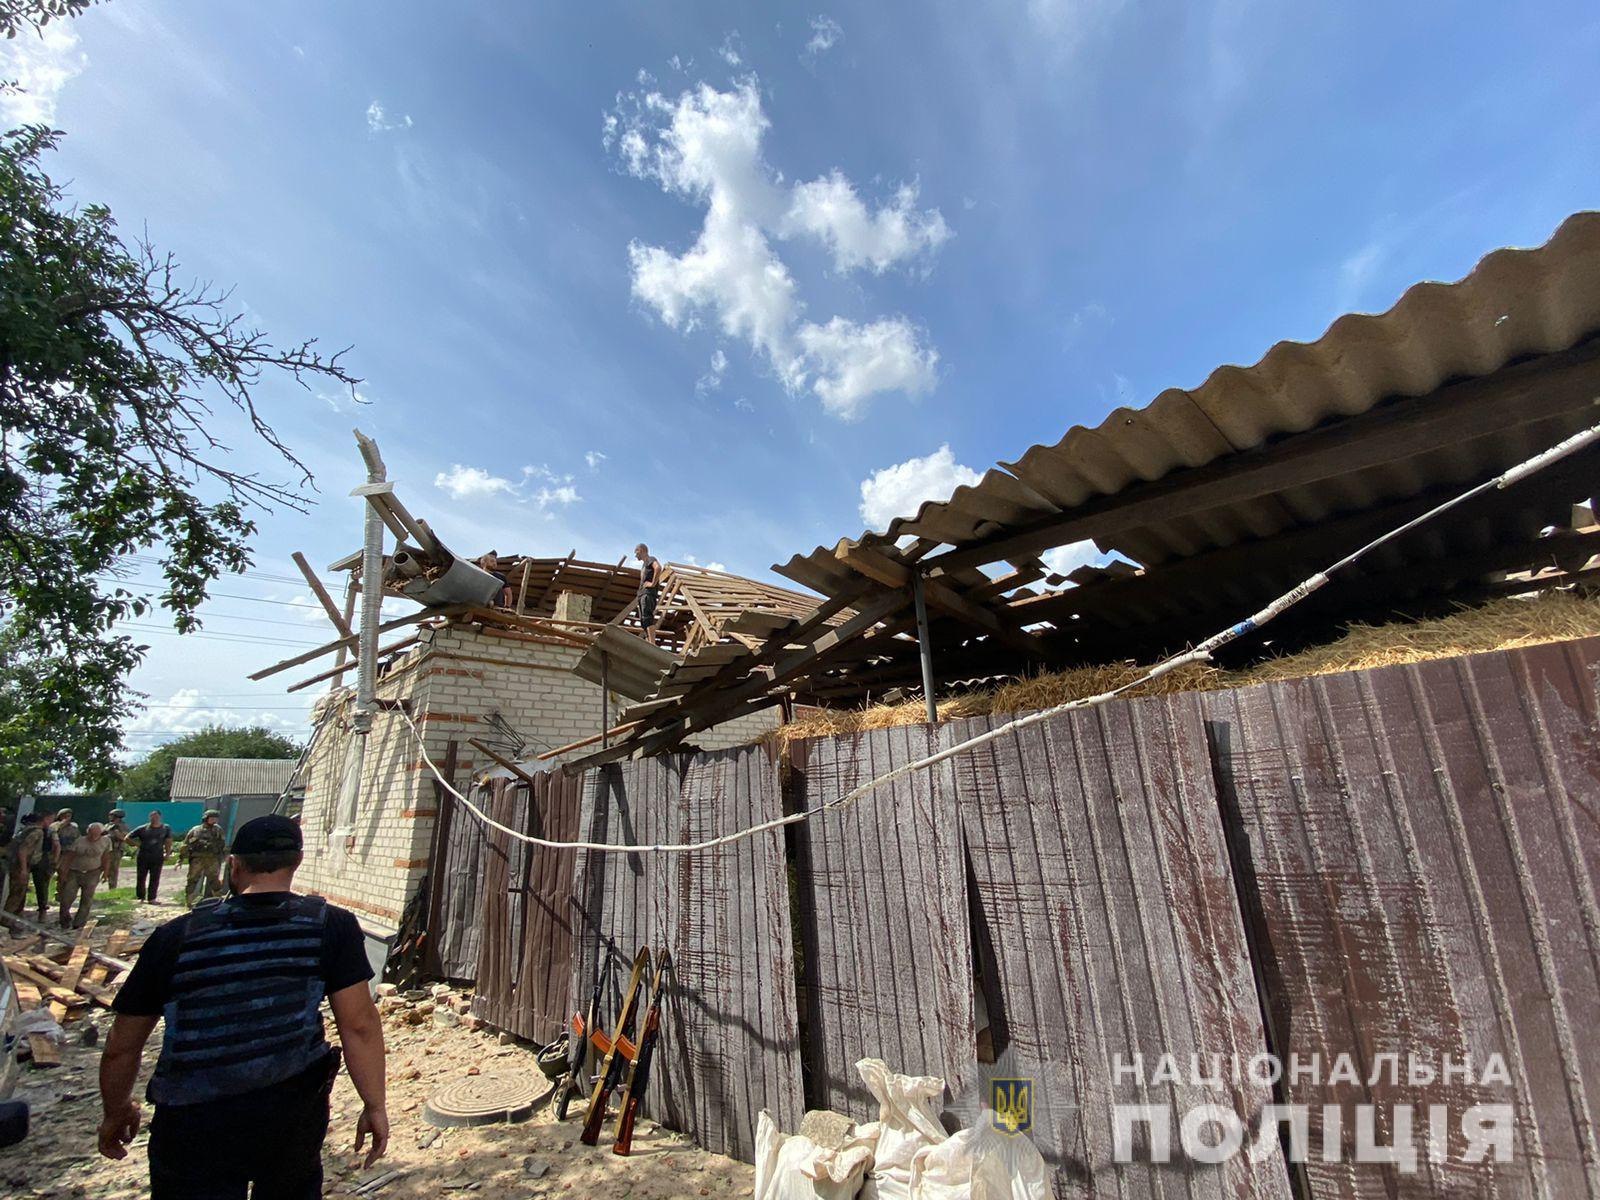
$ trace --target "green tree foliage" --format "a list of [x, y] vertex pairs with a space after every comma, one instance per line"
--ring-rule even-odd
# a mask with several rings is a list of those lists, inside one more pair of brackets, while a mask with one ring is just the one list
[[[257, 410], [256, 393], [267, 376], [288, 376], [304, 386], [328, 377], [354, 392], [358, 380], [311, 341], [279, 348], [232, 310], [228, 292], [182, 279], [177, 263], [142, 239], [125, 239], [104, 206], [73, 207], [42, 166], [61, 135], [39, 126], [0, 133], [0, 772], [70, 778], [82, 787], [100, 787], [115, 777], [121, 725], [139, 702], [125, 681], [147, 651], [117, 625], [164, 607], [181, 633], [199, 626], [195, 612], [215, 578], [247, 567], [254, 508], [304, 507], [311, 476]], [[218, 435], [220, 421], [275, 450], [294, 480], [281, 484], [236, 466]], [[0, 33], [78, 11], [84, 4], [0, 1]], [[161, 562], [160, 589], [125, 585], [127, 555], [156, 546]]]
[[92, 6], [95, 0], [0, 0], [0, 34], [7, 38], [14, 38], [20, 33], [40, 30], [51, 21], [76, 16]]
[[116, 790], [121, 800], [133, 802], [163, 801], [167, 799], [175, 760], [181, 757], [270, 759], [298, 759], [302, 748], [299, 744], [264, 727], [234, 728], [211, 726], [183, 736], [158, 748], [124, 771]]

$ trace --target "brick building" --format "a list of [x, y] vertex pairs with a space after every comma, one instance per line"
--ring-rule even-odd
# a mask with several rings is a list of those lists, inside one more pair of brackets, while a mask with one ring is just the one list
[[[338, 801], [353, 738], [348, 725], [353, 691], [338, 687], [316, 711], [319, 728], [301, 774], [306, 857], [296, 883], [357, 912], [374, 935], [391, 934], [428, 868], [438, 807], [435, 778], [423, 759], [422, 747], [442, 769], [455, 742], [454, 784], [461, 788], [494, 764], [467, 743], [474, 737], [509, 758], [527, 758], [599, 734], [604, 712], [613, 723], [626, 718], [628, 701], [644, 701], [653, 690], [629, 664], [619, 663], [611, 676], [607, 704], [592, 668], [598, 632], [644, 646], [626, 611], [637, 582], [637, 571], [569, 560], [510, 560], [510, 576], [521, 588], [515, 611], [479, 609], [419, 629], [415, 641], [384, 663], [376, 690], [380, 702], [366, 752], [352, 840], [334, 836]], [[662, 662], [676, 662], [681, 648], [718, 643], [724, 626], [751, 609], [780, 612], [809, 604], [805, 597], [717, 572], [673, 565], [663, 599]], [[778, 711], [768, 707], [687, 738], [686, 745], [714, 749], [747, 743], [778, 724]], [[402, 713], [387, 702], [402, 702], [420, 734], [422, 746]]]

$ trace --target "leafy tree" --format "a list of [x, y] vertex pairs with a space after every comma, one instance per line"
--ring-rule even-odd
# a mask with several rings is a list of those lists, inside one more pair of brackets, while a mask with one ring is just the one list
[[51, 20], [77, 16], [90, 7], [96, 0], [0, 0], [0, 34], [10, 39], [25, 31], [38, 31]]
[[167, 800], [175, 761], [179, 757], [270, 759], [298, 759], [302, 748], [299, 744], [262, 726], [235, 728], [212, 726], [183, 736], [158, 748], [124, 771], [116, 790], [122, 800], [134, 802]]
[[[43, 169], [61, 134], [32, 125], [0, 134], [0, 773], [67, 775], [82, 787], [100, 787], [115, 776], [121, 723], [139, 707], [126, 679], [148, 650], [116, 625], [165, 607], [180, 633], [197, 628], [196, 610], [214, 579], [250, 565], [251, 509], [306, 505], [311, 476], [258, 411], [256, 394], [265, 377], [286, 376], [309, 388], [312, 379], [331, 378], [354, 392], [359, 380], [311, 340], [281, 349], [231, 309], [229, 292], [182, 279], [177, 262], [144, 240], [124, 238], [104, 205], [72, 206]], [[279, 455], [294, 481], [278, 483], [232, 465], [216, 430], [220, 411]], [[87, 8], [87, 0], [0, 0], [0, 31], [8, 35]], [[164, 586], [158, 590], [126, 585], [125, 557], [158, 546]]]

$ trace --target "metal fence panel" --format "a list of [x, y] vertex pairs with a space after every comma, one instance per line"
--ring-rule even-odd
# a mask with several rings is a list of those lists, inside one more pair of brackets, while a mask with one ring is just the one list
[[[1594, 883], [1600, 859], [1600, 727], [1595, 711], [1600, 639], [1262, 686], [1206, 697], [1224, 803], [1237, 824], [1269, 1003], [1269, 1030], [1279, 1055], [1321, 1056], [1321, 1076], [1290, 1079], [1289, 1100], [1312, 1106], [1312, 1145], [1322, 1146], [1324, 1104], [1339, 1108], [1338, 1163], [1309, 1162], [1305, 1174], [1313, 1197], [1600, 1197], [1600, 1038], [1600, 917]], [[1510, 1161], [1467, 1162], [1461, 1124], [1466, 1108], [1481, 1103], [1511, 1105], [1516, 1139]], [[1384, 1162], [1357, 1162], [1355, 1110], [1375, 1105], [1377, 1141], [1386, 1145], [1397, 1132], [1396, 1106], [1413, 1106], [1415, 1129], [1398, 1131], [1420, 1154], [1415, 1173]], [[1443, 1162], [1430, 1162], [1428, 1115], [1432, 1105], [1447, 1106], [1448, 1147]], [[1471, 1082], [1443, 1075], [1445, 1058], [1474, 1064]], [[1502, 1057], [1509, 1082], [1482, 1080], [1495, 1054]], [[1411, 1083], [1411, 1057], [1438, 1079]], [[1346, 1054], [1359, 1079], [1332, 1079]]]
[[[499, 831], [479, 829], [485, 843], [477, 980], [474, 1011], [494, 1026], [543, 1044], [561, 1032], [572, 1008], [570, 992], [574, 912], [572, 901], [576, 851], [533, 847]], [[516, 780], [498, 780], [493, 790], [488, 815], [508, 827], [552, 841], [574, 840], [578, 833], [582, 783], [556, 770], [535, 775], [532, 786]]]
[[[814, 1102], [862, 1120], [877, 1120], [877, 1107], [853, 1066], [864, 1057], [882, 1058], [896, 1073], [944, 1077], [952, 1112], [961, 1112], [974, 1084], [974, 1016], [966, 878], [948, 768], [917, 772], [879, 789], [850, 806], [803, 823], [797, 831], [797, 901], [802, 932], [806, 1005], [806, 1064]], [[791, 744], [793, 804], [810, 810], [826, 805], [865, 781], [937, 749], [936, 738], [925, 725]]]
[[[979, 1069], [985, 1077], [1033, 1079], [1033, 1139], [1053, 1168], [1057, 1197], [1288, 1197], [1288, 1177], [1272, 1137], [1262, 1162], [1239, 1156], [1212, 1166], [1177, 1153], [1177, 1121], [1199, 1104], [1220, 1104], [1252, 1128], [1271, 1096], [1269, 1087], [1233, 1082], [1229, 1065], [1265, 1051], [1260, 1010], [1216, 803], [1205, 733], [1194, 696], [1122, 702], [1066, 715], [1020, 730], [952, 760], [972, 873], [979, 970], [994, 1062]], [[1114, 1151], [1115, 1105], [1171, 1106], [1172, 1162], [1156, 1163], [1142, 1150], [1122, 1162]], [[979, 718], [943, 726], [942, 739], [949, 746], [995, 726], [1005, 718]], [[1159, 1065], [1164, 1055], [1180, 1066], [1178, 1082], [1163, 1081]], [[1219, 1077], [1208, 1068], [1215, 1055], [1224, 1065]]]
[[[753, 1161], [757, 1113], [765, 1107], [787, 1128], [795, 1128], [803, 1112], [791, 929], [782, 834], [776, 831], [703, 853], [667, 856], [588, 851], [580, 861], [578, 891], [585, 910], [576, 977], [585, 997], [591, 988], [595, 948], [601, 937], [611, 939], [617, 978], [624, 978], [637, 947], [668, 945], [673, 958], [655, 1073], [645, 1112], [711, 1150]], [[764, 746], [637, 761], [592, 771], [583, 814], [587, 840], [645, 843], [699, 841], [774, 819], [782, 812], [777, 762]]]

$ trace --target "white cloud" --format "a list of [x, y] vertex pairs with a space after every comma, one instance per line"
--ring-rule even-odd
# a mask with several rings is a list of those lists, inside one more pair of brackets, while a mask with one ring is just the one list
[[803, 52], [803, 57], [813, 59], [830, 50], [843, 38], [843, 30], [839, 23], [828, 15], [819, 15], [811, 20], [810, 25], [812, 35]]
[[744, 397], [735, 398], [734, 405], [735, 409], [746, 412], [754, 412], [755, 408], [754, 404]]
[[568, 483], [554, 488], [542, 487], [533, 494], [532, 499], [542, 510], [554, 505], [565, 506], [576, 502], [581, 499], [575, 488]]
[[688, 565], [702, 567], [707, 570], [726, 573], [728, 569], [726, 565], [717, 561], [702, 563], [692, 554], [685, 554], [682, 561]]
[[[275, 732], [301, 737], [305, 736], [306, 718], [293, 713], [238, 709], [209, 703], [198, 689], [182, 688], [170, 694], [165, 701], [157, 703], [128, 721], [123, 727], [124, 732], [137, 737], [128, 750], [133, 755], [143, 754], [166, 740], [214, 726], [233, 728], [264, 726]], [[304, 701], [307, 714], [319, 696], [311, 694]], [[298, 698], [292, 697], [279, 706], [292, 706]]]
[[860, 514], [869, 529], [883, 531], [894, 518], [913, 515], [926, 500], [947, 500], [958, 486], [973, 486], [981, 480], [981, 474], [957, 462], [947, 443], [931, 454], [878, 470], [860, 485], [861, 498]]
[[1039, 556], [1052, 573], [1066, 575], [1079, 567], [1087, 565], [1103, 565], [1114, 556], [1102, 553], [1092, 540], [1085, 540], [1046, 550]]
[[546, 464], [526, 465], [521, 468], [521, 473], [525, 481], [535, 479], [561, 484], [572, 483], [575, 477], [570, 473], [559, 473], [555, 471]]
[[783, 221], [784, 232], [802, 232], [815, 238], [829, 248], [836, 268], [843, 273], [864, 266], [879, 274], [900, 262], [937, 250], [951, 235], [940, 210], [916, 211], [917, 186], [901, 185], [891, 202], [872, 213], [862, 201], [850, 181], [836, 170], [828, 176], [795, 186], [791, 206]]
[[68, 22], [56, 21], [46, 26], [41, 34], [23, 33], [0, 44], [0, 79], [15, 82], [17, 89], [0, 92], [0, 116], [8, 127], [30, 124], [54, 125], [58, 100], [66, 85], [83, 72], [88, 62], [87, 55], [79, 49], [79, 39]]
[[410, 115], [404, 114], [391, 118], [384, 107], [378, 100], [374, 99], [369, 105], [366, 111], [367, 124], [370, 132], [379, 133], [412, 128], [413, 121]]
[[703, 397], [720, 390], [728, 364], [727, 356], [720, 348], [713, 352], [710, 360], [709, 371], [698, 379], [695, 386], [696, 395]]
[[727, 34], [717, 52], [722, 59], [730, 66], [738, 67], [743, 63], [741, 37], [736, 30]]
[[602, 452], [596, 450], [592, 450], [585, 453], [584, 457], [586, 464], [590, 471], [597, 471], [601, 463], [605, 461], [608, 456]]
[[446, 491], [456, 500], [490, 496], [503, 493], [514, 494], [519, 486], [508, 479], [494, 475], [481, 468], [453, 464], [448, 472], [437, 473], [433, 485]]
[[827, 248], [840, 272], [865, 267], [876, 273], [930, 255], [951, 235], [939, 210], [917, 211], [915, 186], [901, 186], [889, 202], [873, 212], [839, 172], [790, 188], [766, 163], [761, 148], [769, 124], [755, 80], [746, 79], [725, 92], [703, 83], [672, 100], [658, 92], [619, 98], [618, 109], [606, 117], [603, 141], [634, 177], [656, 181], [665, 191], [706, 205], [704, 221], [694, 244], [682, 254], [635, 241], [630, 247], [633, 295], [671, 328], [689, 332], [708, 316], [723, 335], [747, 342], [789, 391], [811, 386], [830, 412], [852, 417], [875, 392], [900, 389], [919, 391], [931, 386], [936, 355], [909, 321], [898, 317], [860, 324], [836, 317], [824, 324], [802, 323], [804, 307], [792, 275], [768, 239], [811, 238]]
[[932, 389], [936, 378], [937, 351], [922, 346], [917, 330], [902, 318], [885, 319], [864, 326], [837, 316], [823, 326], [806, 324], [797, 331], [797, 339], [819, 372], [813, 386], [828, 413], [850, 421], [863, 416], [865, 400], [881, 391], [898, 391], [916, 395]]
[[1100, 301], [1091, 301], [1078, 308], [1067, 319], [1063, 343], [1068, 347], [1075, 345], [1092, 329], [1110, 324], [1109, 310]]

